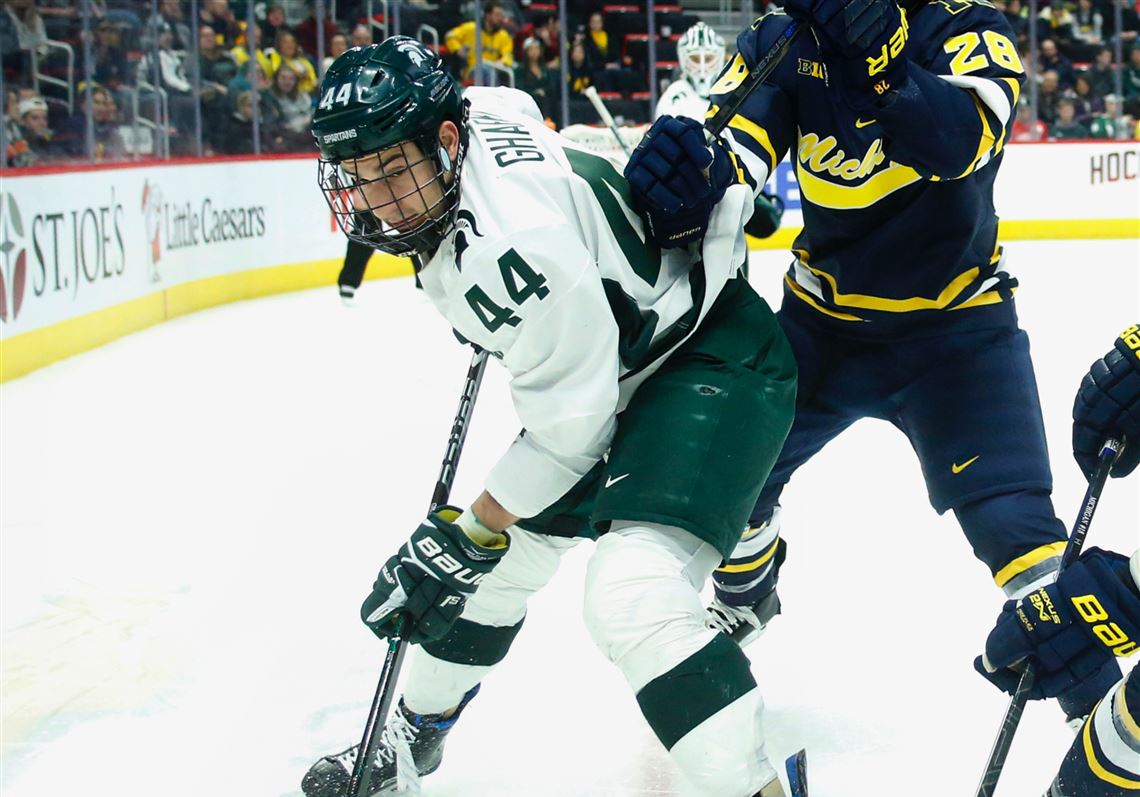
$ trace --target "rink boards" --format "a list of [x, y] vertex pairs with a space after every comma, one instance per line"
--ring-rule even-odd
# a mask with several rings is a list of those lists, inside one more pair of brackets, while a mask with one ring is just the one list
[[[315, 164], [309, 156], [58, 170], [44, 169], [5, 175], [0, 194], [0, 230], [5, 246], [0, 257], [0, 382], [162, 321], [230, 301], [334, 284], [345, 245], [316, 186]], [[1140, 142], [1010, 145], [997, 183], [995, 204], [1002, 219], [1002, 240], [1119, 238], [1140, 239]], [[787, 249], [802, 223], [794, 169], [785, 161], [768, 184], [787, 206], [782, 228], [768, 240], [750, 240], [753, 248]], [[407, 261], [378, 255], [369, 266], [369, 279], [410, 274]]]

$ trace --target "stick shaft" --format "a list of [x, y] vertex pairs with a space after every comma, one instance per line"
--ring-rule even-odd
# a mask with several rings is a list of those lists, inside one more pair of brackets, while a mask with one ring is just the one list
[[584, 94], [594, 107], [602, 122], [607, 126], [614, 136], [625, 155], [628, 156], [631, 154], [627, 145], [621, 136], [615, 121], [599, 95], [595, 87], [589, 86], [584, 90]]
[[740, 107], [756, 88], [765, 81], [781, 62], [795, 41], [808, 27], [793, 19], [740, 84], [727, 98], [705, 125], [707, 131], [714, 136], [718, 136], [724, 129]]
[[[379, 732], [388, 715], [395, 692], [395, 686], [408, 645], [402, 634], [404, 621], [402, 617], [397, 620], [395, 634], [389, 639], [387, 652], [361, 740], [359, 751], [348, 787], [348, 794], [354, 797], [367, 797], [371, 790], [371, 763], [380, 736]], [[487, 361], [487, 351], [477, 349], [471, 361], [449, 437], [446, 451], [432, 496], [429, 514], [448, 501], [460, 456], [466, 439], [470, 418], [481, 384]]]
[[[1011, 698], [989, 756], [985, 770], [976, 792], [976, 797], [993, 797], [1007, 757], [1027, 702], [1029, 692], [1035, 680], [1032, 666], [1025, 669]], [[1082, 549], [1102, 491], [1112, 466], [1121, 448], [1121, 442], [1111, 438], [1105, 442], [1098, 460], [1097, 467], [1086, 491], [1082, 510], [1075, 522], [1060, 563], [1058, 573], [1078, 559]]]

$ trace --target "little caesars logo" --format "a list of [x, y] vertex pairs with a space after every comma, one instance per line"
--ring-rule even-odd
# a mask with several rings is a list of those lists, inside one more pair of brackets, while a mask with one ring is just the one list
[[160, 277], [157, 267], [163, 253], [185, 248], [230, 241], [261, 238], [265, 236], [267, 211], [263, 205], [241, 206], [225, 206], [208, 196], [200, 202], [176, 200], [166, 201], [164, 193], [158, 185], [146, 182], [143, 190], [142, 201], [148, 257], [151, 265], [151, 280], [158, 281]]

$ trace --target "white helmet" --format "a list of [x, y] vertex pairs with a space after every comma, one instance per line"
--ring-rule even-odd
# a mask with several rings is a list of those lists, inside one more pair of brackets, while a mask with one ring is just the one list
[[677, 51], [682, 73], [697, 93], [704, 98], [708, 98], [713, 82], [724, 66], [726, 51], [724, 39], [704, 22], [697, 22], [682, 35], [677, 44]]

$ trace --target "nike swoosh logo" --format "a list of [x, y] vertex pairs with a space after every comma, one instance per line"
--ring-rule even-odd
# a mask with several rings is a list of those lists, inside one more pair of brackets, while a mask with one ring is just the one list
[[605, 488], [608, 488], [614, 484], [628, 477], [631, 473], [627, 473], [616, 477], [608, 477], [605, 484]]
[[952, 471], [955, 475], [960, 473], [980, 458], [980, 454], [968, 460], [960, 465], [956, 463], [952, 463]]
[[857, 118], [855, 125], [856, 129], [861, 129], [870, 125], [876, 123], [877, 119], [872, 119], [864, 122], [862, 119]]

